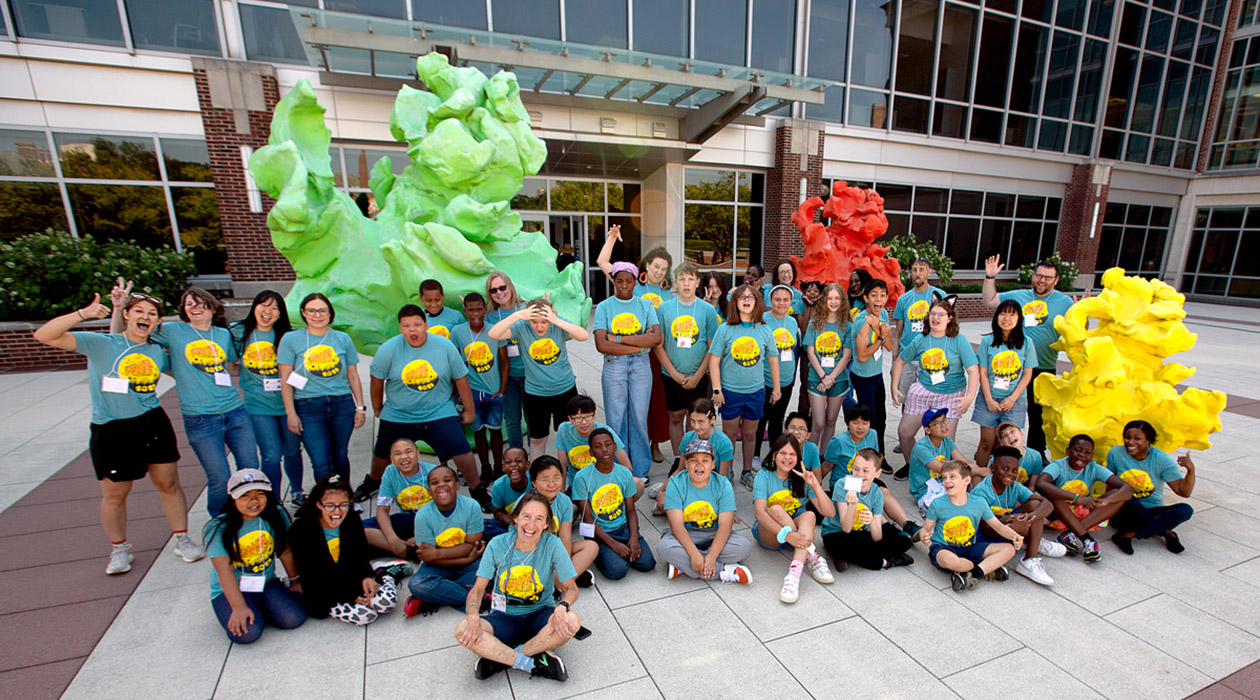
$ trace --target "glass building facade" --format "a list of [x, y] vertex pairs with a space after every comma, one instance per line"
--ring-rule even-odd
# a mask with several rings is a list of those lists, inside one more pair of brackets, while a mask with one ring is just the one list
[[1187, 254], [1181, 291], [1208, 296], [1247, 299], [1260, 299], [1260, 269], [1256, 266], [1260, 257], [1260, 207], [1213, 207], [1197, 209], [1193, 224], [1193, 230]]

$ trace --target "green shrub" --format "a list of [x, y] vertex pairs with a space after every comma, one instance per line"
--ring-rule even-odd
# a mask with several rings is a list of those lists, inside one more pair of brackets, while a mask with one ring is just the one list
[[164, 313], [173, 313], [172, 303], [187, 285], [187, 279], [196, 272], [192, 253], [180, 253], [169, 247], [156, 249], [142, 246], [132, 241], [98, 240], [88, 236], [77, 239], [65, 232], [48, 229], [44, 233], [30, 234], [0, 245], [0, 321], [41, 321], [82, 308], [92, 300], [94, 293], [100, 293], [104, 304], [109, 305], [109, 292], [118, 276], [135, 281], [134, 290], [157, 296], [167, 302]]
[[901, 266], [901, 280], [909, 288], [911, 284], [909, 269], [912, 262], [917, 258], [921, 257], [929, 260], [938, 279], [941, 284], [948, 283], [953, 278], [954, 268], [952, 260], [942, 254], [931, 241], [920, 241], [910, 234], [906, 234], [892, 239], [888, 244], [889, 248], [889, 255], [896, 258]]
[[[952, 283], [937, 285], [947, 293], [952, 294], [959, 294], [978, 293], [982, 292], [982, 282], [958, 283]], [[996, 286], [998, 293], [1028, 288], [1027, 284], [1022, 285], [1012, 282], [1000, 282]]]
[[[1059, 265], [1059, 280], [1055, 289], [1064, 292], [1074, 291], [1074, 282], [1080, 272], [1073, 262], [1063, 260], [1057, 250], [1047, 259]], [[1027, 286], [1032, 282], [1032, 276], [1036, 263], [1023, 264], [1019, 269], [1018, 280], [1022, 285]]]

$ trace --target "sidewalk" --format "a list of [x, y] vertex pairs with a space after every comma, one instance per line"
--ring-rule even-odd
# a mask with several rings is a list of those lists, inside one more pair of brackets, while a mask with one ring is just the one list
[[[0, 617], [8, 631], [0, 683], [14, 697], [125, 698], [387, 698], [420, 693], [433, 698], [649, 698], [789, 696], [964, 697], [1181, 698], [1228, 677], [1210, 697], [1260, 696], [1259, 670], [1231, 676], [1260, 657], [1260, 546], [1255, 543], [1260, 475], [1249, 438], [1260, 433], [1260, 419], [1227, 409], [1211, 450], [1196, 454], [1195, 518], [1180, 529], [1187, 552], [1173, 556], [1158, 542], [1138, 542], [1136, 555], [1128, 558], [1103, 538], [1103, 561], [1088, 567], [1078, 559], [1046, 560], [1057, 585], [1043, 589], [1020, 577], [955, 595], [916, 544], [914, 566], [885, 572], [847, 571], [828, 587], [803, 578], [799, 603], [783, 606], [776, 596], [789, 559], [758, 548], [747, 563], [755, 577], [749, 587], [666, 578], [663, 569], [611, 583], [596, 574], [596, 587], [583, 590], [576, 608], [594, 635], [560, 650], [571, 677], [566, 684], [530, 680], [514, 671], [481, 683], [472, 679], [473, 656], [451, 638], [459, 614], [449, 609], [427, 618], [405, 620], [396, 612], [363, 629], [317, 619], [294, 631], [269, 630], [250, 646], [229, 645], [208, 602], [209, 561], [188, 565], [169, 554], [171, 543], [137, 558], [137, 570], [120, 578], [103, 575], [106, 547], [95, 521], [95, 495], [85, 482], [72, 494], [53, 477], [86, 449], [88, 415], [84, 372], [0, 375], [0, 476], [9, 487], [0, 498], [0, 589], [5, 595]], [[1187, 384], [1229, 392], [1234, 401], [1260, 401], [1254, 349], [1260, 338], [1260, 310], [1188, 304], [1188, 326], [1201, 337], [1195, 350], [1173, 359], [1200, 370]], [[66, 522], [44, 520], [54, 501], [74, 501], [75, 548], [43, 559], [21, 554], [20, 541], [65, 527]], [[57, 619], [93, 619], [109, 626], [93, 649], [89, 624], [73, 629], [42, 657], [28, 640]], [[590, 343], [569, 346], [579, 385], [601, 403], [599, 356]], [[351, 442], [355, 482], [366, 469], [371, 433], [362, 429]], [[652, 546], [667, 523], [640, 504], [641, 529]], [[751, 493], [735, 486], [742, 531], [752, 522]], [[137, 487], [132, 517], [157, 509], [156, 496]], [[965, 453], [974, 449], [979, 429], [964, 420], [958, 441]], [[62, 591], [97, 590], [96, 600], [65, 605]], [[190, 529], [198, 533], [206, 520], [203, 497], [193, 505]], [[970, 321], [963, 332], [974, 343], [989, 325]], [[892, 482], [892, 493], [909, 503], [904, 482]], [[652, 478], [663, 478], [666, 465], [653, 465]], [[156, 558], [147, 573], [138, 565]]]

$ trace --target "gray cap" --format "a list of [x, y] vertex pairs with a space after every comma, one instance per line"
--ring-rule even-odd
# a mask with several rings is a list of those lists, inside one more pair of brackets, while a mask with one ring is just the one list
[[228, 495], [234, 499], [239, 497], [251, 490], [273, 491], [272, 486], [267, 476], [261, 471], [257, 469], [240, 469], [235, 472], [229, 480], [227, 486]]
[[687, 444], [683, 452], [683, 457], [701, 453], [706, 454], [715, 458], [715, 451], [711, 443], [707, 440], [699, 439], [695, 439]]

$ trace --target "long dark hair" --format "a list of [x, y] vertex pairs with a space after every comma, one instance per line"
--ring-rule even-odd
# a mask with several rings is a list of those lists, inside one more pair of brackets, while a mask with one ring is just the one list
[[[1001, 302], [995, 311], [992, 321], [993, 342], [992, 347], [996, 348], [1004, 345], [1016, 351], [1022, 349], [1025, 341], [1024, 330], [1024, 322], [1020, 305], [1012, 298]], [[1004, 312], [1014, 313], [1018, 321], [1016, 325], [1007, 335], [1000, 326], [998, 320], [999, 315]]]
[[264, 290], [256, 295], [246, 317], [239, 324], [242, 330], [241, 338], [238, 342], [238, 355], [243, 357], [248, 340], [257, 328], [257, 320], [255, 314], [257, 307], [269, 301], [275, 302], [279, 315], [272, 328], [275, 334], [274, 344], [278, 349], [281, 338], [292, 329], [285, 301], [279, 293], [271, 290]]
[[862, 299], [864, 297], [866, 289], [874, 278], [871, 273], [863, 268], [857, 268], [850, 273], [850, 279], [845, 282], [851, 281], [851, 277], [855, 274], [858, 278], [858, 285], [856, 289], [851, 286], [847, 291], [850, 302], [850, 306], [854, 306], [852, 302]]
[[751, 293], [755, 296], [751, 322], [755, 324], [764, 323], [765, 306], [762, 291], [747, 284], [740, 284], [729, 294], [730, 298], [727, 304], [727, 314], [725, 320], [726, 324], [739, 326], [741, 322], [738, 301], [744, 291]]
[[315, 484], [295, 514], [295, 520], [301, 520], [307, 518], [311, 518], [318, 521], [321, 516], [319, 505], [325, 495], [331, 491], [340, 491], [346, 494], [351, 504], [354, 502], [353, 493], [350, 486], [340, 475], [332, 474], [321, 479]]
[[796, 454], [796, 463], [789, 475], [788, 480], [794, 497], [802, 499], [805, 495], [805, 483], [802, 477], [795, 473], [797, 469], [803, 469], [803, 458], [801, 446], [795, 437], [788, 433], [784, 433], [772, 443], [767, 460], [763, 464], [763, 469], [777, 470], [776, 459], [777, 453], [784, 447], [790, 445]]
[[710, 280], [717, 280], [720, 289], [717, 310], [721, 312], [724, 297], [728, 294], [728, 286], [723, 275], [713, 271], [705, 271], [700, 277], [700, 282], [698, 288], [697, 294], [702, 300], [706, 296]]
[[[236, 507], [234, 498], [229, 497], [226, 501], [219, 517], [211, 521], [205, 529], [204, 540], [207, 545], [213, 536], [220, 535], [222, 543], [234, 565], [242, 563], [238, 542], [239, 534], [244, 518]], [[266, 505], [258, 517], [264, 520], [272, 530], [274, 542], [273, 556], [277, 556], [287, 549], [287, 519], [280, 508], [278, 501], [273, 491], [264, 491], [266, 498]]]

